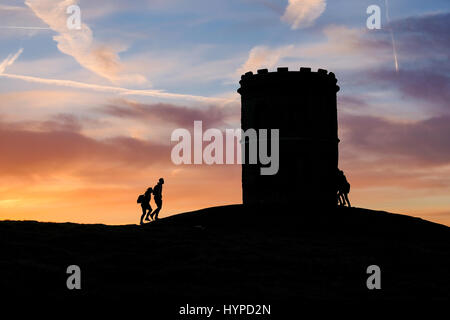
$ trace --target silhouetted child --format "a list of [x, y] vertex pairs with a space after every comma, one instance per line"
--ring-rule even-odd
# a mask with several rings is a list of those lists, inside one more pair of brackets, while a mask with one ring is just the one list
[[[151, 195], [151, 194], [153, 191], [153, 189], [152, 188], [148, 188], [144, 194], [145, 195], [140, 195], [138, 199], [138, 204], [140, 201], [141, 205], [142, 211], [143, 212], [140, 219], [140, 223], [142, 226], [144, 218], [144, 216], [146, 221], [150, 221], [150, 219], [148, 219], [149, 214], [152, 212], [152, 209], [150, 205]], [[147, 211], [148, 209], [148, 213]]]

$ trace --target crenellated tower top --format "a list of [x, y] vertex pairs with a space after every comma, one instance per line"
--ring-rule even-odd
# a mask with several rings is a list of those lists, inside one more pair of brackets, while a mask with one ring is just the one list
[[255, 75], [253, 72], [248, 72], [241, 76], [240, 84], [241, 88], [237, 89], [240, 94], [250, 94], [256, 90], [277, 89], [284, 88], [291, 92], [292, 86], [303, 86], [307, 88], [317, 87], [319, 89], [333, 88], [337, 93], [340, 89], [337, 84], [337, 80], [333, 72], [328, 73], [328, 71], [324, 69], [319, 69], [315, 72], [311, 71], [311, 68], [302, 67], [299, 71], [291, 71], [286, 67], [278, 67], [276, 72], [271, 72], [267, 69], [259, 69]]

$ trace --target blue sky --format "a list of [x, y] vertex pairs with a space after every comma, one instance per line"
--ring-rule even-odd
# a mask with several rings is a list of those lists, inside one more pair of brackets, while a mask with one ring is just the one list
[[[321, 30], [330, 25], [342, 25], [348, 28], [364, 29], [367, 17], [366, 8], [373, 3], [382, 7], [382, 22], [386, 27], [387, 23], [384, 13], [385, 1], [328, 1], [324, 12], [311, 27], [292, 31], [289, 24], [280, 21], [280, 11], [284, 11], [287, 5], [287, 1], [232, 0], [234, 1], [134, 1], [131, 6], [122, 1], [79, 1], [83, 22], [89, 25], [97, 41], [114, 43], [118, 46], [123, 46], [125, 50], [119, 53], [122, 60], [131, 60], [137, 56], [148, 56], [149, 61], [152, 57], [169, 56], [179, 64], [178, 73], [186, 73], [201, 70], [202, 75], [209, 66], [207, 81], [169, 81], [167, 73], [153, 73], [151, 68], [146, 69], [145, 74], [158, 89], [203, 95], [214, 95], [235, 90], [237, 77], [230, 78], [228, 73], [235, 71], [227, 68], [238, 69], [245, 61], [250, 50], [257, 46], [276, 47], [290, 45], [306, 45], [326, 40]], [[30, 31], [6, 29], [0, 31], [2, 42], [0, 53], [4, 57], [22, 47], [25, 49], [19, 61], [31, 61], [44, 58], [64, 59], [66, 67], [60, 72], [66, 75], [69, 67], [81, 70], [70, 58], [59, 52], [53, 39], [54, 31]], [[389, 1], [391, 20], [430, 13], [445, 12], [450, 7], [447, 1], [394, 1]], [[38, 18], [27, 8], [13, 16], [6, 10], [2, 10], [3, 25], [47, 26]], [[6, 6], [28, 8], [22, 1], [1, 1]], [[218, 69], [214, 71], [214, 62], [217, 62]]]

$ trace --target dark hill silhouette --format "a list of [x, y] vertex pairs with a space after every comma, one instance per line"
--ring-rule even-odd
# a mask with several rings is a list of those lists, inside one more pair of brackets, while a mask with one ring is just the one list
[[[117, 226], [5, 221], [0, 223], [1, 254], [0, 259], [0, 286], [10, 297], [47, 298], [59, 300], [72, 296], [121, 300], [125, 297], [140, 296], [143, 301], [154, 301], [160, 298], [181, 303], [198, 302], [243, 303], [251, 301], [258, 303], [292, 300], [300, 301], [337, 299], [345, 301], [400, 300], [416, 298], [448, 300], [450, 284], [448, 273], [450, 269], [450, 228], [414, 217], [356, 208], [336, 208], [335, 212], [322, 213], [312, 212], [293, 212], [294, 209], [267, 206], [262, 208], [233, 205], [205, 209], [173, 216], [142, 226], [133, 225]], [[66, 267], [73, 264], [80, 265], [82, 272], [82, 290], [77, 292], [66, 290]], [[366, 268], [372, 264], [380, 265], [382, 273], [382, 290], [370, 292], [366, 287]]]

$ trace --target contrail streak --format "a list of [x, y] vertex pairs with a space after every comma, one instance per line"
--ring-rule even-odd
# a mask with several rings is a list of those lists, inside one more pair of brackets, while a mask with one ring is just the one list
[[69, 80], [55, 79], [51, 79], [29, 76], [3, 73], [7, 67], [12, 65], [16, 61], [23, 51], [21, 48], [15, 55], [10, 54], [4, 61], [0, 62], [0, 78], [4, 78], [20, 80], [33, 83], [38, 83], [81, 89], [90, 90], [100, 92], [113, 93], [121, 95], [142, 96], [153, 97], [167, 99], [176, 99], [196, 101], [207, 103], [224, 103], [231, 102], [232, 99], [199, 96], [195, 95], [172, 93], [159, 90], [138, 90], [112, 86], [91, 84], [83, 82]]
[[34, 30], [51, 30], [51, 28], [45, 27], [32, 27], [14, 26], [0, 26], [0, 29], [17, 29]]
[[385, 0], [386, 15], [388, 26], [389, 24], [389, 29], [391, 37], [393, 50], [394, 61], [395, 65], [395, 69], [398, 74], [399, 71], [399, 67], [397, 53], [396, 47], [395, 40], [392, 28], [390, 25], [390, 18], [389, 11], [388, 0]]
[[2, 74], [8, 66], [11, 66], [18, 58], [22, 53], [23, 52], [23, 48], [20, 48], [17, 53], [13, 55], [12, 54], [8, 55], [8, 57], [0, 63], [0, 74]]
[[199, 101], [207, 103], [222, 103], [232, 101], [229, 99], [217, 98], [183, 94], [171, 93], [158, 90], [137, 90], [111, 86], [99, 85], [69, 80], [51, 79], [12, 74], [0, 73], [0, 78], [4, 78], [15, 79], [35, 83], [41, 83], [49, 85], [53, 85], [66, 87], [91, 90], [99, 92], [113, 93], [122, 95], [143, 96], [170, 99], [178, 99], [195, 101]]

